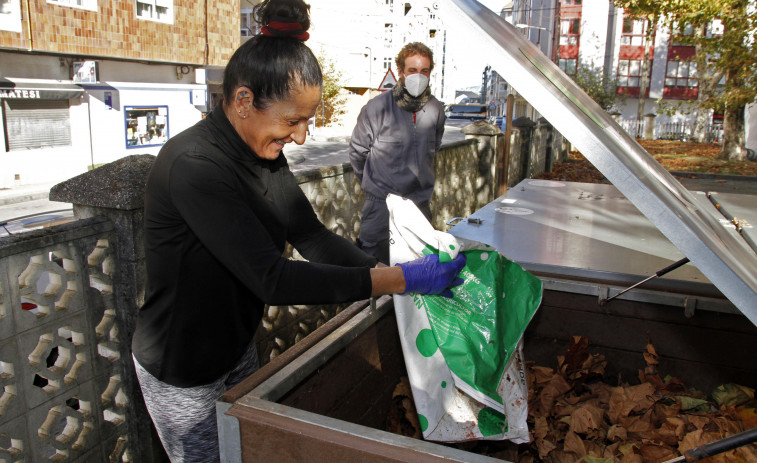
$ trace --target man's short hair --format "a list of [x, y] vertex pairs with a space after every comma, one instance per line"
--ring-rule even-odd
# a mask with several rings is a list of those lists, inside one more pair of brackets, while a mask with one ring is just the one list
[[433, 53], [431, 49], [423, 43], [417, 42], [413, 42], [405, 45], [400, 51], [395, 60], [398, 71], [404, 72], [405, 58], [416, 55], [426, 56], [430, 61], [430, 70], [433, 70], [434, 66]]

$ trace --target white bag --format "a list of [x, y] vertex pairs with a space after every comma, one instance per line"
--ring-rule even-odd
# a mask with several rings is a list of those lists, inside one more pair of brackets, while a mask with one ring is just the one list
[[[460, 275], [465, 281], [463, 285], [453, 288], [454, 298], [413, 294], [393, 296], [404, 358], [423, 435], [426, 440], [446, 442], [474, 440], [510, 440], [516, 443], [530, 442], [527, 424], [527, 388], [522, 348], [522, 334], [541, 301], [541, 282], [516, 264], [512, 263], [490, 246], [435, 230], [412, 201], [390, 194], [387, 199], [390, 219], [390, 254], [391, 264], [413, 260], [428, 254], [438, 254], [441, 262], [452, 260], [462, 251], [469, 260]], [[480, 263], [504, 276], [496, 277], [495, 285], [478, 279], [476, 264]], [[517, 319], [507, 318], [503, 301], [511, 305], [514, 299], [505, 297], [516, 293], [526, 295], [517, 301]], [[481, 311], [496, 314], [490, 322], [496, 333], [479, 332]], [[477, 377], [489, 377], [489, 387], [480, 387]], [[489, 342], [477, 343], [474, 335]], [[482, 372], [473, 371], [480, 362]], [[466, 317], [476, 318], [476, 323], [470, 323]], [[507, 273], [499, 271], [503, 265], [507, 267]], [[495, 287], [502, 294], [493, 294]]]

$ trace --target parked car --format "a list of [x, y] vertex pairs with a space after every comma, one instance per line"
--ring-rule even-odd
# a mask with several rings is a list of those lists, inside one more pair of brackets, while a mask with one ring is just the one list
[[71, 222], [75, 220], [72, 209], [63, 209], [22, 216], [6, 220], [0, 220], [0, 237], [14, 235], [25, 232]]

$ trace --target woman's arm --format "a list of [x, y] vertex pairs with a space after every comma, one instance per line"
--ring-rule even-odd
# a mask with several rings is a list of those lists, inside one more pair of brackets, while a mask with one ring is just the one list
[[370, 271], [372, 286], [371, 296], [375, 297], [386, 294], [403, 293], [406, 285], [402, 269], [398, 266], [392, 267], [388, 267], [380, 263]]

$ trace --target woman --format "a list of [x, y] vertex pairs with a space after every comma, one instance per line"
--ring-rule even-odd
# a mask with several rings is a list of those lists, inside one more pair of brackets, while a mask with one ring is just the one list
[[[288, 142], [305, 143], [308, 119], [313, 116], [321, 98], [322, 75], [316, 59], [304, 43], [309, 25], [308, 6], [300, 0], [266, 0], [255, 8], [256, 19], [264, 25], [262, 34], [250, 39], [235, 52], [224, 71], [224, 101], [202, 121], [168, 141], [156, 159], [147, 182], [145, 202], [145, 250], [148, 282], [145, 303], [140, 311], [132, 345], [136, 370], [147, 408], [172, 462], [210, 462], [219, 460], [215, 402], [223, 392], [257, 369], [257, 352], [252, 341], [265, 305], [340, 303], [385, 294], [408, 292], [439, 294], [462, 281], [457, 277], [465, 259], [441, 265], [435, 255], [391, 267], [376, 267], [377, 261], [344, 239], [328, 231], [318, 219], [290, 171], [281, 150]], [[286, 242], [290, 242], [308, 262], [281, 258]]]

